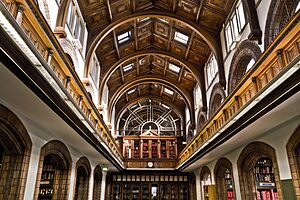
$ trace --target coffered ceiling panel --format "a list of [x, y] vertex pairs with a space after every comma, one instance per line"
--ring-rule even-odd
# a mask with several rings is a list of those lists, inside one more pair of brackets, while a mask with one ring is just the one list
[[[203, 69], [208, 58], [212, 52], [221, 52], [221, 48], [219, 45], [219, 33], [230, 9], [233, 4], [233, 0], [112, 0], [89, 0], [79, 2], [89, 33], [89, 44], [93, 44], [98, 35], [104, 35], [95, 47], [94, 51], [98, 58], [101, 68], [100, 98], [102, 97], [103, 85], [107, 84], [109, 91], [110, 104], [116, 105], [116, 113], [121, 112], [121, 109], [130, 102], [145, 96], [155, 96], [160, 98], [161, 102], [172, 103], [179, 110], [184, 109], [187, 104], [185, 93], [192, 97], [195, 85], [198, 83], [203, 91], [205, 90]], [[113, 102], [115, 97], [115, 93], [120, 88], [138, 79], [142, 80], [137, 84], [121, 92], [120, 96], [116, 97], [117, 102]], [[154, 80], [164, 79], [164, 85], [158, 81], [142, 84], [145, 76], [154, 78]], [[176, 92], [175, 84], [187, 92], [180, 94]], [[222, 54], [217, 56], [222, 58]], [[210, 43], [213, 39], [214, 44]], [[155, 54], [156, 51], [160, 53]]]

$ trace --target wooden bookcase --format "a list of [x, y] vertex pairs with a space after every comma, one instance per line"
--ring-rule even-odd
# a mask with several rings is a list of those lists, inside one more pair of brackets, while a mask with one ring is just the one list
[[154, 173], [150, 175], [148, 171], [147, 174], [140, 173], [136, 174], [130, 173], [132, 174], [115, 173], [112, 175], [112, 179], [111, 196], [110, 200], [155, 200], [189, 200], [189, 177], [188, 173], [179, 175], [174, 173], [169, 174], [167, 173], [160, 174]]
[[256, 182], [256, 188], [257, 200], [277, 200], [278, 196], [276, 188], [275, 179], [272, 166], [272, 161], [270, 158], [266, 157], [261, 157], [256, 163], [254, 167], [255, 178]]

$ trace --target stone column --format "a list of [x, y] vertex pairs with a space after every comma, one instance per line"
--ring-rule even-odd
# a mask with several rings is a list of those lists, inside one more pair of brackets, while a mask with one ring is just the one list
[[105, 195], [106, 189], [105, 191], [106, 187], [106, 179], [107, 171], [102, 171], [102, 175], [101, 186], [101, 196], [100, 200], [105, 200]]

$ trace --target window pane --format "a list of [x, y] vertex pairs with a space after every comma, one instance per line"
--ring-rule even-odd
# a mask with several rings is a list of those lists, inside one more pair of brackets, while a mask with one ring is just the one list
[[226, 31], [226, 39], [227, 43], [227, 47], [229, 50], [232, 43], [232, 36], [229, 24], [226, 28], [225, 33]]
[[238, 38], [239, 32], [237, 21], [237, 17], [235, 14], [232, 19], [232, 23], [233, 35], [234, 40], [236, 40], [237, 36]]
[[67, 19], [67, 23], [70, 27], [72, 23], [72, 11], [73, 5], [71, 2], [69, 5]]
[[240, 3], [237, 8], [239, 20], [239, 26], [240, 30], [244, 27], [245, 23], [245, 16], [244, 12], [243, 5], [244, 4]]
[[174, 39], [178, 41], [179, 42], [184, 43], [182, 44], [187, 44], [189, 37], [188, 36], [176, 31], [175, 34]]

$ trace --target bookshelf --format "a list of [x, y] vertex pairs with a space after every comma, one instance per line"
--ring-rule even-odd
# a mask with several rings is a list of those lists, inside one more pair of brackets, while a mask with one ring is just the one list
[[188, 200], [188, 188], [186, 184], [180, 184], [179, 187], [179, 200]]
[[161, 148], [160, 158], [166, 158], [167, 157], [166, 142], [167, 141], [163, 140], [161, 141], [161, 145], [160, 150]]
[[148, 140], [143, 140], [143, 147], [142, 152], [143, 158], [148, 158], [149, 154], [149, 149]]
[[153, 158], [158, 158], [158, 144], [157, 140], [152, 140], [151, 143], [152, 141], [151, 146], [152, 159]]
[[120, 149], [123, 149], [123, 154], [124, 158], [136, 160], [141, 158], [144, 159], [175, 159], [177, 156], [177, 145], [178, 139], [181, 140], [176, 136], [123, 136], [122, 139], [123, 139], [120, 143], [122, 144]]
[[160, 187], [160, 200], [169, 200], [170, 193], [169, 190], [169, 185], [167, 184], [161, 184]]
[[257, 200], [278, 200], [278, 196], [276, 188], [274, 175], [272, 165], [272, 161], [270, 158], [266, 157], [261, 157], [256, 163], [254, 167], [255, 178], [256, 182], [256, 190]]
[[113, 197], [111, 198], [114, 200], [121, 200], [121, 184], [119, 183], [114, 183], [112, 189], [113, 190], [112, 193]]
[[131, 192], [130, 185], [131, 184], [125, 183], [123, 187], [123, 200], [131, 200], [131, 194], [130, 196]]
[[140, 185], [138, 184], [133, 184], [132, 187], [132, 192], [131, 190], [132, 196], [132, 200], [139, 200], [140, 189]]
[[175, 142], [176, 141], [172, 140], [170, 141], [169, 142], [169, 158], [175, 158], [176, 157]]
[[170, 190], [171, 196], [171, 198], [169, 199], [173, 200], [177, 200], [178, 196], [178, 190], [177, 185], [173, 184], [171, 184]]
[[142, 184], [141, 187], [142, 188], [141, 191], [141, 199], [144, 200], [149, 200], [150, 194], [149, 189], [149, 185], [147, 184]]
[[38, 199], [41, 200], [51, 200], [52, 198], [53, 192], [53, 188], [54, 176], [55, 170], [54, 165], [49, 164], [45, 164], [43, 167], [41, 179], [40, 186], [39, 194]]
[[228, 169], [226, 169], [224, 177], [225, 178], [226, 194], [227, 200], [234, 200], [235, 198], [234, 194], [233, 181], [232, 174], [230, 170]]
[[140, 149], [139, 151], [140, 147], [140, 141], [138, 140], [134, 140], [134, 153], [133, 157], [136, 158], [140, 158]]

